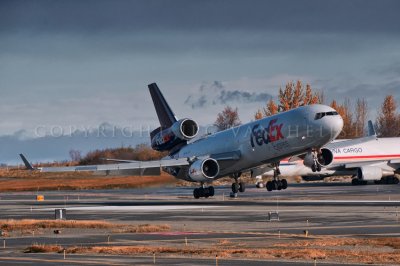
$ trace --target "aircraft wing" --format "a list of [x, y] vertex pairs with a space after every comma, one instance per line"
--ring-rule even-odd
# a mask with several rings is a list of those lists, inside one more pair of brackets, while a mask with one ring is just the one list
[[[175, 166], [182, 166], [189, 165], [189, 158], [181, 158], [177, 159], [166, 159], [151, 161], [142, 161], [113, 164], [92, 165], [80, 166], [58, 167], [46, 167], [36, 168], [42, 172], [83, 172], [87, 171], [99, 173], [112, 173], [119, 174], [128, 173], [126, 174], [132, 173], [129, 171], [139, 170], [141, 175], [147, 170], [153, 169], [158, 170], [162, 167]], [[23, 155], [21, 157], [25, 158], [24, 163], [27, 168], [31, 169], [32, 167]]]
[[141, 161], [134, 160], [130, 160], [118, 159], [106, 158], [102, 158], [102, 160], [114, 162], [130, 163], [137, 163]]

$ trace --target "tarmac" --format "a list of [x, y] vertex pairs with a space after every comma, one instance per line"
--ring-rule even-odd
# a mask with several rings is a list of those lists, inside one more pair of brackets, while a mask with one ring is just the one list
[[[306, 231], [314, 237], [377, 237], [400, 236], [400, 185], [377, 185], [355, 186], [344, 183], [304, 183], [290, 184], [287, 190], [269, 192], [264, 188], [256, 189], [254, 184], [247, 184], [247, 189], [236, 198], [229, 198], [230, 187], [216, 187], [215, 196], [207, 199], [192, 199], [193, 188], [185, 187], [172, 187], [112, 190], [60, 191], [0, 193], [0, 219], [54, 219], [54, 209], [65, 208], [68, 220], [96, 220], [127, 224], [167, 224], [171, 226], [171, 232], [151, 233], [111, 233], [106, 230], [64, 229], [60, 235], [56, 235], [50, 230], [44, 230], [35, 234], [23, 233], [0, 239], [0, 265], [154, 265], [154, 256], [147, 255], [67, 254], [64, 260], [63, 254], [55, 253], [35, 254], [22, 252], [33, 243], [68, 246], [137, 245], [150, 245], [185, 246], [187, 241], [189, 246], [214, 246], [221, 241], [228, 241], [232, 243], [244, 243], [248, 246], [264, 246], [270, 242], [277, 242], [293, 241], [293, 234], [299, 240]], [[284, 258], [267, 260], [238, 258], [232, 259], [220, 259], [189, 256], [176, 256], [156, 254], [155, 264], [164, 265], [314, 265], [314, 261], [295, 261]], [[318, 261], [318, 265], [338, 265], [338, 262]], [[278, 214], [279, 220], [269, 220], [270, 213]], [[43, 195], [46, 199], [42, 202], [36, 201], [37, 194]]]

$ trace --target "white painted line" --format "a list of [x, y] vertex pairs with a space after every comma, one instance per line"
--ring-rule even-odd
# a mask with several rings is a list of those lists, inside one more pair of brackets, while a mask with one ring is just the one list
[[[79, 207], [66, 207], [67, 210], [75, 211], [73, 210], [82, 211], [161, 211], [180, 210], [201, 209], [222, 208], [225, 206], [187, 206], [171, 205], [167, 205], [165, 206], [101, 206]], [[50, 210], [54, 210], [54, 208], [44, 208], [42, 209], [36, 209], [39, 210], [46, 211]]]

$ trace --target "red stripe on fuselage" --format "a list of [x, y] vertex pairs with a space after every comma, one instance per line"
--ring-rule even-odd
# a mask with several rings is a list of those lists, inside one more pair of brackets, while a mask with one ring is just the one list
[[335, 161], [337, 159], [374, 159], [391, 158], [400, 158], [400, 154], [394, 154], [392, 155], [368, 155], [350, 156], [334, 156]]

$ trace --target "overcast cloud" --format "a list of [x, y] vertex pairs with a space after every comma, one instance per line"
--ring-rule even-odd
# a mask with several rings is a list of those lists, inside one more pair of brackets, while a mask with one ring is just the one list
[[279, 87], [298, 79], [324, 91], [326, 100], [365, 97], [370, 107], [370, 118], [375, 118], [377, 109], [386, 94], [394, 94], [400, 104], [400, 28], [400, 1], [349, 0], [345, 1], [316, 0], [252, 1], [217, 0], [193, 1], [182, 0], [104, 1], [36, 1], [0, 1], [0, 127], [0, 135], [11, 135], [23, 129], [26, 136], [33, 136], [37, 126], [97, 126], [105, 122], [120, 126], [155, 127], [158, 123], [146, 85], [156, 81], [178, 117], [193, 117], [202, 125], [213, 124], [217, 114], [227, 104], [238, 107], [241, 121], [251, 120], [255, 112], [271, 97], [276, 97]]

